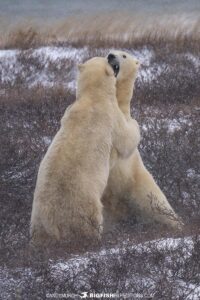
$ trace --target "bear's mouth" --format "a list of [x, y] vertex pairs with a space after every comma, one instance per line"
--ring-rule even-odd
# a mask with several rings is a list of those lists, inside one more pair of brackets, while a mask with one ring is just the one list
[[110, 53], [107, 57], [108, 62], [112, 68], [114, 72], [115, 77], [117, 77], [118, 74], [120, 69], [120, 65], [118, 60], [116, 56], [114, 54]]

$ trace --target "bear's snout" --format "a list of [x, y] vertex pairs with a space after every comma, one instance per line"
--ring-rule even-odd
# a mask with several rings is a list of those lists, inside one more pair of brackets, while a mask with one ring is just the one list
[[114, 54], [110, 53], [108, 56], [108, 61], [109, 63], [115, 59], [116, 59], [116, 56]]
[[109, 53], [107, 57], [108, 62], [112, 68], [114, 72], [115, 76], [116, 78], [119, 72], [120, 66], [118, 58], [113, 54], [111, 53]]

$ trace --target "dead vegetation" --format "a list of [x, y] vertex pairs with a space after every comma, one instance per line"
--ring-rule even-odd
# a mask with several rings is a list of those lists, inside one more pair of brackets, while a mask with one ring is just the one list
[[41, 37], [38, 31], [35, 29], [31, 27], [27, 29], [16, 29], [9, 34], [5, 47], [7, 49], [11, 49], [15, 48], [24, 50], [37, 47], [40, 45], [41, 45]]
[[11, 48], [26, 49], [38, 47], [40, 45], [73, 45], [76, 47], [81, 47], [88, 46], [97, 48], [100, 47], [113, 47], [117, 48], [122, 46], [126, 48], [144, 45], [159, 45], [171, 44], [178, 49], [181, 49], [187, 45], [191, 48], [199, 48], [200, 31], [199, 33], [200, 22], [198, 17], [184, 19], [181, 15], [170, 15], [166, 14], [161, 18], [155, 15], [153, 21], [151, 15], [138, 15], [138, 13], [128, 13], [116, 11], [97, 15], [84, 15], [68, 16], [66, 20], [53, 21], [50, 25], [43, 22], [26, 22], [16, 26], [1, 34], [0, 35], [0, 48]]

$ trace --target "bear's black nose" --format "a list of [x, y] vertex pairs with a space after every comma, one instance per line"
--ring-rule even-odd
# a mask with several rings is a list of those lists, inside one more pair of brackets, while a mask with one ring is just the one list
[[108, 56], [108, 62], [110, 62], [116, 58], [114, 54], [110, 53]]

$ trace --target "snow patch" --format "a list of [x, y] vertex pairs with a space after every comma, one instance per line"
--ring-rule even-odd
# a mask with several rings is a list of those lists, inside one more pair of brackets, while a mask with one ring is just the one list
[[15, 59], [17, 54], [19, 53], [19, 50], [0, 50], [0, 59]]
[[[71, 46], [65, 47], [47, 46], [36, 49], [22, 50], [0, 50], [0, 83], [9, 83], [13, 85], [17, 82], [27, 85], [29, 88], [39, 84], [44, 86], [51, 87], [58, 84], [61, 84], [73, 91], [76, 89], [76, 66], [89, 57], [90, 49], [87, 47], [79, 48], [69, 47]], [[152, 81], [159, 80], [159, 76], [169, 70], [171, 66], [166, 63], [155, 63], [155, 51], [146, 47], [144, 47], [138, 50], [132, 49], [133, 50], [121, 49], [122, 50], [127, 51], [137, 58], [141, 62], [141, 67], [139, 70], [137, 78], [139, 86], [145, 83], [151, 83]], [[189, 61], [194, 65], [196, 69], [200, 69], [200, 58], [190, 53], [183, 54], [184, 59]], [[103, 56], [113, 49], [103, 49], [99, 48], [97, 49], [93, 49], [94, 55], [98, 55]]]
[[[44, 86], [51, 87], [57, 84], [61, 84], [66, 86], [71, 90], [75, 90], [76, 86], [76, 65], [84, 60], [87, 55], [88, 51], [87, 47], [82, 48], [78, 49], [71, 47], [43, 47], [33, 50], [27, 50], [23, 51], [17, 50], [0, 50], [0, 82], [3, 84], [9, 83], [14, 85], [19, 78], [21, 83], [27, 85], [28, 87], [32, 87], [39, 84]], [[63, 68], [64, 75], [59, 71]], [[66, 73], [64, 69], [64, 68], [66, 68]]]
[[186, 60], [187, 58], [189, 62], [190, 61], [198, 71], [199, 67], [200, 69], [200, 57], [198, 56], [196, 56], [190, 53], [186, 53], [188, 54], [185, 54]]
[[[77, 292], [82, 290], [82, 286], [85, 289], [90, 289], [89, 280], [93, 273], [96, 274], [94, 262], [96, 261], [106, 266], [109, 263], [110, 257], [115, 256], [119, 261], [123, 254], [126, 254], [127, 250], [131, 251], [137, 255], [151, 254], [153, 251], [160, 252], [169, 262], [165, 267], [166, 280], [172, 283], [176, 291], [177, 298], [187, 294], [187, 300], [199, 299], [200, 295], [200, 285], [182, 280], [177, 275], [177, 280], [173, 275], [172, 271], [170, 268], [170, 257], [179, 248], [184, 259], [190, 258], [194, 250], [194, 242], [192, 237], [186, 237], [184, 238], [163, 238], [142, 243], [135, 245], [131, 244], [129, 240], [123, 242], [122, 246], [117, 246], [110, 249], [104, 249], [98, 252], [86, 253], [82, 255], [75, 255], [66, 261], [60, 260], [57, 261], [49, 260], [48, 267], [48, 276], [59, 282], [64, 282], [64, 280], [72, 280]], [[11, 299], [11, 294], [15, 294], [18, 289], [19, 293], [23, 290], [24, 286], [31, 285], [36, 282], [42, 284], [43, 279], [42, 276], [38, 276], [32, 268], [19, 268], [11, 269], [4, 267], [0, 269], [0, 289], [3, 291], [1, 295], [4, 299]], [[159, 274], [159, 269], [157, 275], [155, 274], [153, 278], [146, 276], [142, 273], [133, 274], [129, 274], [129, 270], [127, 270], [126, 288], [129, 289], [134, 284], [143, 285], [148, 288], [149, 293], [154, 292], [160, 279]], [[88, 268], [90, 272], [86, 271]]]
[[69, 59], [71, 60], [76, 59], [78, 64], [80, 62], [81, 62], [84, 57], [85, 56], [86, 56], [88, 52], [88, 48], [86, 47], [79, 49], [71, 47], [66, 47], [68, 48], [62, 47], [43, 47], [38, 49], [37, 49], [33, 52], [33, 56], [38, 57], [39, 57], [42, 59], [48, 60], [55, 62], [56, 60]]
[[142, 129], [146, 132], [151, 129], [155, 128], [155, 123], [158, 130], [162, 128], [166, 128], [169, 134], [172, 134], [182, 129], [183, 128], [189, 127], [193, 124], [192, 123], [186, 115], [185, 117], [181, 117], [176, 119], [168, 119], [164, 118], [158, 119], [154, 117], [146, 117], [145, 123], [144, 123], [141, 125]]
[[69, 259], [66, 263], [60, 262], [52, 265], [52, 271], [58, 271], [60, 272], [68, 270], [73, 266], [76, 269], [81, 267], [79, 266], [85, 266], [94, 258], [100, 259], [105, 257], [109, 257], [110, 255], [114, 255], [126, 254], [127, 248], [138, 253], [148, 253], [152, 251], [152, 246], [156, 246], [157, 251], [175, 251], [184, 243], [185, 248], [187, 248], [187, 251], [183, 251], [186, 256], [189, 257], [194, 247], [194, 243], [191, 236], [186, 238], [173, 238], [159, 239], [146, 242], [135, 245], [131, 245], [126, 241], [124, 242], [122, 247], [116, 247], [108, 249], [104, 249], [96, 253], [87, 253], [82, 256], [76, 257]]
[[47, 136], [44, 136], [42, 139], [45, 145], [48, 146], [51, 144], [52, 140], [52, 138]]
[[[139, 50], [133, 50], [131, 51], [132, 55], [136, 57], [139, 60], [140, 64], [146, 67], [149, 67], [152, 61], [152, 60], [155, 56], [155, 55], [154, 51], [149, 49], [146, 47], [143, 48]], [[126, 51], [126, 50], [127, 49], [123, 50]]]

